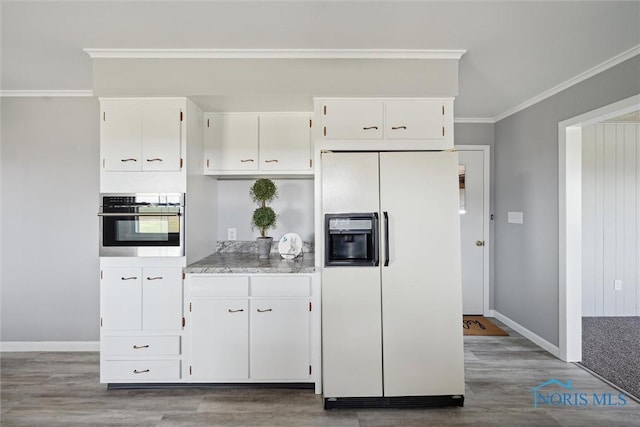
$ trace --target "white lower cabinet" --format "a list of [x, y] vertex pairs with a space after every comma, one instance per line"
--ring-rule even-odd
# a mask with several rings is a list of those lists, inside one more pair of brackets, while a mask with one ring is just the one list
[[101, 338], [100, 367], [101, 383], [123, 383], [174, 382], [183, 380], [182, 365], [183, 292], [181, 267], [136, 266], [138, 267], [106, 267], [101, 269], [100, 293], [101, 297]]
[[319, 302], [315, 300], [319, 294], [317, 278], [313, 275], [277, 275], [187, 274], [185, 282], [185, 296], [189, 310], [187, 324], [187, 357], [189, 382], [262, 382], [273, 383], [284, 382], [315, 383], [316, 392], [320, 392], [320, 333]]

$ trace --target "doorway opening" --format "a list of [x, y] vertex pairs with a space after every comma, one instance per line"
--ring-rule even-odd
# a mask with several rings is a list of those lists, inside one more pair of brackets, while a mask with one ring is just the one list
[[582, 127], [589, 125], [640, 109], [640, 95], [636, 95], [606, 106], [566, 120], [558, 123], [559, 187], [559, 327], [559, 357], [566, 362], [579, 362], [582, 357]]

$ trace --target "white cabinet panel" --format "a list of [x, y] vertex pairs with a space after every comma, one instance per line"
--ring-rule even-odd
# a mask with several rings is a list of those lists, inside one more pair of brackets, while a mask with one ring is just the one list
[[259, 276], [251, 278], [251, 295], [254, 297], [302, 297], [310, 295], [311, 278], [307, 277], [285, 276]]
[[181, 167], [180, 162], [181, 142], [181, 109], [178, 107], [157, 106], [149, 105], [143, 109], [142, 124], [143, 137], [142, 150], [142, 169], [146, 171], [179, 171]]
[[103, 160], [103, 168], [108, 171], [137, 171], [141, 169], [142, 143], [142, 106], [126, 104], [109, 104], [103, 105], [101, 121], [101, 156]]
[[384, 103], [381, 101], [329, 101], [324, 103], [322, 108], [323, 122], [323, 133], [326, 139], [381, 139], [383, 136], [383, 129]]
[[190, 278], [190, 293], [191, 297], [248, 297], [249, 293], [249, 277], [245, 276], [209, 277], [201, 275], [195, 275]]
[[251, 379], [267, 379], [282, 380], [304, 378], [310, 376], [309, 367], [309, 320], [310, 316], [309, 307], [309, 301], [305, 299], [262, 299], [251, 301], [251, 370]]
[[138, 268], [109, 268], [102, 271], [101, 290], [101, 310], [102, 326], [104, 330], [142, 330], [142, 283], [141, 270]]
[[385, 135], [387, 139], [441, 139], [444, 135], [444, 103], [437, 101], [395, 101], [386, 103], [386, 114]]
[[258, 153], [258, 114], [206, 114], [205, 119], [205, 170], [211, 170], [230, 171], [257, 170], [259, 162]]
[[244, 299], [230, 300], [194, 299], [192, 303], [191, 318], [192, 335], [191, 340], [191, 361], [192, 371], [191, 380], [245, 380], [249, 378], [249, 325], [248, 300]]
[[311, 146], [310, 115], [278, 114], [260, 115], [259, 122], [259, 148], [260, 170], [269, 171], [303, 171], [311, 169]]
[[142, 321], [144, 330], [175, 330], [177, 331], [182, 329], [182, 274], [180, 268], [145, 267], [143, 270], [143, 277], [142, 281], [143, 285], [143, 304]]

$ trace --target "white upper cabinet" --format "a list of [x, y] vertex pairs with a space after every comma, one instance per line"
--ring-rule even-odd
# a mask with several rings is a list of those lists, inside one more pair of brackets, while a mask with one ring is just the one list
[[308, 171], [311, 167], [311, 148], [310, 144], [311, 132], [310, 122], [311, 116], [307, 114], [300, 115], [288, 114], [270, 114], [259, 116], [259, 149], [260, 169], [266, 171]]
[[205, 174], [222, 175], [297, 174], [312, 174], [311, 157], [311, 114], [307, 113], [206, 113], [205, 118], [205, 155], [204, 164]]
[[352, 99], [344, 98], [342, 99], [320, 99], [316, 101], [316, 116], [322, 120], [322, 130], [319, 134], [322, 139], [328, 143], [336, 142], [343, 149], [369, 148], [374, 150], [385, 149], [408, 150], [443, 150], [453, 148], [453, 98], [390, 98]]
[[384, 103], [380, 101], [330, 101], [324, 103], [322, 112], [323, 118], [323, 134], [325, 138], [338, 139], [383, 139], [384, 108]]
[[142, 101], [128, 100], [103, 100], [101, 104], [101, 148], [102, 168], [106, 171], [126, 172], [131, 171], [180, 171], [182, 166], [181, 157], [181, 143], [183, 112], [181, 106], [170, 102], [147, 100]]
[[233, 114], [205, 114], [205, 171], [214, 171], [218, 170], [231, 171], [254, 171], [258, 169], [258, 114], [253, 114], [231, 113]]
[[386, 112], [385, 135], [387, 139], [439, 139], [444, 136], [445, 128], [444, 116], [445, 108], [442, 102], [436, 101], [397, 101], [386, 103]]

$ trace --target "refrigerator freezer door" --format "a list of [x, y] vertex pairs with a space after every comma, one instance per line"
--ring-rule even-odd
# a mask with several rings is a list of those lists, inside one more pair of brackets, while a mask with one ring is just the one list
[[379, 212], [378, 154], [379, 153], [330, 153], [322, 153], [322, 206], [323, 216], [327, 213], [370, 212]]
[[458, 155], [452, 152], [382, 152], [380, 156], [380, 196], [381, 210], [389, 215], [389, 265], [382, 268], [384, 396], [455, 395], [464, 393], [463, 343], [460, 322], [462, 318], [458, 182]]

